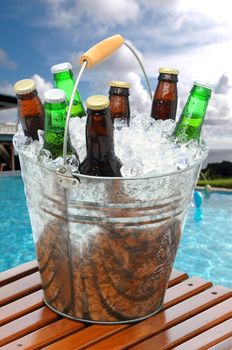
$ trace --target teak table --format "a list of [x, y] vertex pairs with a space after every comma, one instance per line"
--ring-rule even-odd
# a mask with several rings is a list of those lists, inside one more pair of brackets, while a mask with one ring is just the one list
[[138, 323], [118, 325], [89, 325], [62, 317], [52, 311], [44, 305], [39, 274], [36, 260], [6, 271], [0, 274], [0, 346], [2, 350], [40, 349], [53, 350], [96, 349], [102, 350], [121, 349], [157, 350], [162, 349], [191, 350], [205, 349], [220, 350], [227, 350], [232, 349], [232, 290], [222, 286], [212, 286], [212, 283], [198, 277], [189, 278], [187, 274], [176, 270], [172, 271], [168, 289], [165, 296], [163, 309], [158, 314]]

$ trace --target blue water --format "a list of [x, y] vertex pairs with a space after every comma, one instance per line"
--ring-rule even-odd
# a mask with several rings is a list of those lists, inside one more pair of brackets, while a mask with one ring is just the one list
[[[175, 268], [186, 272], [191, 276], [196, 275], [211, 281], [215, 284], [223, 285], [232, 288], [232, 217], [231, 213], [232, 209], [232, 194], [220, 193], [215, 192], [211, 194], [209, 198], [203, 198], [203, 203], [200, 209], [191, 207], [184, 230], [174, 266]], [[1, 239], [0, 252], [0, 272], [10, 268], [31, 260], [35, 258], [35, 252], [30, 222], [26, 205], [26, 201], [21, 177], [0, 177], [0, 235]]]

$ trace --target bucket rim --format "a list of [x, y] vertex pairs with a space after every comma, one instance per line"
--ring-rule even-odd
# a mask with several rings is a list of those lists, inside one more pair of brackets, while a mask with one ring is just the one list
[[[142, 176], [126, 177], [108, 177], [98, 176], [84, 175], [77, 172], [72, 172], [73, 177], [76, 178], [93, 180], [98, 181], [103, 181], [101, 180], [110, 181], [120, 180], [123, 181], [129, 181], [133, 180], [133, 181], [146, 179], [147, 180], [157, 178], [167, 177], [173, 175], [181, 174], [186, 172], [202, 164], [203, 162], [206, 158], [208, 154], [208, 148], [204, 141], [202, 139], [202, 146], [204, 146], [203, 152], [200, 158], [189, 166], [183, 169], [167, 172], [160, 174], [150, 174]], [[22, 150], [17, 147], [15, 140], [15, 134], [13, 137], [13, 144], [16, 151], [17, 151], [19, 155], [25, 158], [29, 161], [33, 163], [50, 171], [57, 172], [58, 168], [49, 167], [49, 166], [45, 164], [41, 164], [37, 161], [24, 154]]]

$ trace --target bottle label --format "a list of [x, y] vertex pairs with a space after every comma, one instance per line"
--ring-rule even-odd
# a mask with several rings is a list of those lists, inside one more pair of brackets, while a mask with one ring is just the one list
[[62, 110], [62, 113], [61, 113], [57, 111], [53, 111], [51, 115], [51, 126], [57, 128], [64, 129], [65, 127], [66, 116], [63, 112]]

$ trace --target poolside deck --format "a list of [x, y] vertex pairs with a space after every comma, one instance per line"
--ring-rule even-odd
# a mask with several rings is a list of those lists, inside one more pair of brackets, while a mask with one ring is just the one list
[[212, 286], [212, 283], [197, 277], [188, 278], [187, 273], [173, 270], [164, 302], [164, 306], [162, 311], [146, 320], [135, 324], [111, 325], [88, 325], [61, 317], [46, 307], [43, 301], [40, 280], [36, 260], [7, 271], [0, 274], [0, 346], [2, 350], [29, 349], [63, 350], [90, 349], [108, 350], [115, 349], [143, 349], [156, 350], [160, 349], [193, 350], [203, 349], [224, 350], [232, 349], [232, 290], [221, 286]]

